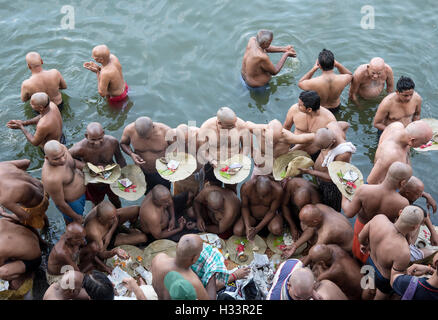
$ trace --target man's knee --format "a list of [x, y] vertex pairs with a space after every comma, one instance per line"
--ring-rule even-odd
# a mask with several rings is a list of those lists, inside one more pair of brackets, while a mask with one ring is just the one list
[[278, 236], [282, 235], [283, 231], [283, 227], [279, 222], [275, 221], [274, 221], [270, 223], [268, 227], [269, 230], [273, 235]]
[[10, 269], [10, 268], [4, 266], [0, 268], [0, 279], [7, 281], [13, 280], [12, 278], [15, 274], [12, 273]]
[[245, 234], [244, 229], [243, 223], [239, 223], [239, 222], [235, 224], [233, 228], [233, 234], [237, 236], [243, 236]]

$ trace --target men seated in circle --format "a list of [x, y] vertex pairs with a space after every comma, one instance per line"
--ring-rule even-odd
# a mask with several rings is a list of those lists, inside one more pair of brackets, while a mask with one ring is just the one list
[[378, 129], [380, 135], [390, 123], [400, 121], [405, 127], [410, 123], [420, 119], [422, 99], [420, 95], [414, 90], [415, 84], [411, 78], [407, 77], [401, 76], [396, 85], [396, 92], [390, 94], [383, 99], [380, 103], [373, 121], [373, 126]]
[[[308, 72], [299, 80], [298, 85], [302, 90], [313, 90], [317, 92], [321, 100], [321, 106], [322, 106], [328, 109], [333, 113], [338, 111], [341, 104], [340, 97], [344, 89], [351, 81], [353, 77], [351, 72], [339, 62], [335, 60], [333, 53], [329, 50], [323, 49], [319, 54], [318, 58], [310, 71]], [[322, 74], [319, 76], [312, 79], [313, 75], [318, 69], [322, 69]], [[335, 66], [341, 74], [335, 74], [334, 71]]]
[[261, 230], [267, 226], [269, 231], [275, 235], [282, 235], [283, 231], [283, 218], [279, 210], [283, 196], [283, 190], [279, 182], [272, 180], [266, 176], [258, 176], [245, 182], [242, 186], [240, 191], [241, 201], [241, 216], [234, 225], [233, 232], [235, 236], [246, 236], [248, 240], [253, 241], [255, 237]]
[[385, 82], [386, 84], [386, 91], [388, 95], [394, 91], [394, 78], [392, 69], [389, 65], [385, 63], [383, 59], [379, 57], [373, 57], [368, 64], [362, 64], [355, 70], [349, 92], [349, 98], [357, 105], [359, 105], [358, 97], [368, 100], [376, 98], [382, 93], [385, 88]]
[[24, 102], [28, 101], [34, 93], [40, 92], [44, 92], [48, 95], [50, 100], [57, 105], [61, 112], [63, 108], [63, 99], [60, 90], [67, 89], [67, 84], [59, 71], [55, 69], [48, 70], [44, 70], [42, 66], [43, 65], [43, 61], [40, 55], [36, 52], [29, 52], [26, 56], [26, 62], [28, 67], [32, 74], [32, 76], [24, 81], [21, 86], [21, 100]]
[[[242, 62], [241, 75], [242, 84], [247, 88], [251, 90], [262, 90], [266, 89], [272, 76], [279, 73], [288, 57], [296, 57], [296, 53], [292, 46], [278, 47], [271, 46], [273, 38], [273, 33], [268, 30], [259, 30], [256, 37], [250, 37]], [[267, 53], [271, 53], [274, 52], [283, 52], [283, 54], [276, 66], [271, 62]]]
[[[291, 106], [287, 114], [283, 127], [288, 130], [291, 130], [293, 124], [295, 124], [294, 134], [298, 135], [305, 133], [315, 133], [318, 129], [326, 127], [329, 122], [336, 121], [335, 116], [325, 108], [320, 106], [320, 99], [318, 93], [315, 91], [302, 91], [299, 96], [298, 103]], [[300, 144], [295, 146], [294, 149], [300, 149], [306, 151], [311, 157], [314, 162], [317, 158], [320, 151], [314, 142], [310, 144]]]
[[[166, 140], [166, 132], [172, 129], [163, 123], [154, 122], [148, 117], [139, 117], [133, 122], [127, 125], [124, 130], [120, 141], [120, 145], [123, 151], [131, 157], [135, 164], [141, 168], [145, 176], [147, 187], [146, 194], [155, 186], [159, 184], [163, 185], [170, 189], [171, 185], [169, 181], [161, 177], [157, 171], [155, 161], [159, 158], [164, 156], [167, 148], [171, 142]], [[134, 150], [131, 149], [131, 145]]]
[[[104, 166], [115, 163], [119, 164], [122, 169], [127, 164], [121, 152], [119, 142], [114, 136], [106, 135], [100, 123], [96, 122], [91, 122], [87, 127], [84, 139], [74, 144], [69, 150], [72, 157], [85, 163], [89, 162], [96, 166]], [[106, 194], [113, 205], [117, 208], [121, 208], [121, 203], [119, 197], [112, 192], [108, 183], [87, 183], [86, 198], [91, 201], [96, 205], [103, 201]]]
[[[31, 96], [30, 102], [32, 109], [40, 114], [31, 120], [12, 120], [7, 123], [7, 126], [11, 129], [20, 129], [31, 144], [43, 148], [45, 144], [50, 140], [55, 140], [65, 144], [65, 137], [62, 132], [63, 124], [60, 112], [58, 108], [54, 103], [50, 101], [49, 96], [43, 92], [37, 92]], [[34, 136], [28, 131], [24, 127], [29, 125], [36, 125]]]

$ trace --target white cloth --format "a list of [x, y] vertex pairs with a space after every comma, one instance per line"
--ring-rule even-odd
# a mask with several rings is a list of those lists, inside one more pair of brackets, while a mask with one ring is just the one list
[[[147, 300], [158, 300], [158, 297], [155, 291], [151, 285], [141, 285], [140, 287], [145, 295]], [[137, 300], [137, 299], [134, 293], [133, 294], [132, 292], [130, 296], [116, 296], [115, 295], [114, 300]]]
[[350, 142], [346, 142], [340, 144], [335, 148], [329, 151], [324, 159], [323, 164], [322, 162], [322, 167], [326, 167], [332, 162], [333, 162], [335, 157], [341, 154], [348, 152], [355, 153], [356, 151], [356, 147]]

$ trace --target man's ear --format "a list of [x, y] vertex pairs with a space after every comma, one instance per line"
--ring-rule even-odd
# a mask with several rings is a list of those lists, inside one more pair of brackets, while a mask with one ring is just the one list
[[367, 67], [368, 70], [369, 68], [369, 64], [368, 63], [366, 67]]
[[398, 214], [398, 216], [400, 216], [403, 210], [404, 209], [401, 209]]

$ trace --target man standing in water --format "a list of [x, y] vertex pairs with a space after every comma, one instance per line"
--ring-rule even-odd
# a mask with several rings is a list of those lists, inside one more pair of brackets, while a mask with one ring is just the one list
[[[321, 100], [321, 105], [334, 113], [338, 111], [341, 103], [340, 100], [340, 96], [345, 87], [350, 83], [353, 77], [351, 72], [345, 67], [337, 61], [335, 59], [333, 53], [329, 50], [323, 49], [319, 54], [318, 58], [311, 70], [307, 73], [299, 80], [298, 85], [302, 90], [313, 90], [317, 92]], [[313, 75], [320, 67], [323, 73], [319, 76], [312, 79]], [[335, 74], [333, 70], [335, 66], [341, 74]]]
[[[254, 90], [265, 90], [272, 76], [279, 73], [288, 57], [296, 57], [296, 53], [292, 46], [279, 47], [271, 46], [273, 38], [273, 32], [266, 30], [260, 30], [255, 37], [251, 37], [247, 45], [245, 53], [243, 58], [241, 72], [241, 79], [242, 83], [247, 89]], [[283, 55], [275, 67], [272, 62], [271, 62], [267, 53], [273, 53], [276, 52], [283, 52]]]
[[31, 77], [23, 82], [21, 88], [21, 100], [24, 102], [28, 101], [35, 92], [44, 92], [49, 96], [50, 100], [57, 105], [60, 111], [62, 111], [63, 105], [62, 96], [60, 90], [67, 88], [66, 82], [59, 71], [55, 69], [45, 70], [42, 68], [43, 62], [41, 56], [36, 52], [29, 52], [26, 56], [26, 62], [28, 67], [32, 74]]
[[375, 57], [367, 64], [362, 64], [355, 70], [350, 88], [349, 95], [350, 99], [357, 105], [359, 105], [358, 100], [358, 96], [364, 99], [368, 100], [376, 98], [383, 92], [386, 82], [386, 90], [388, 94], [393, 92], [394, 88], [394, 83], [393, 72], [390, 66], [386, 64], [383, 59], [379, 57]]
[[105, 45], [98, 45], [92, 49], [92, 57], [96, 62], [102, 64], [100, 66], [93, 62], [84, 62], [83, 67], [97, 74], [98, 90], [100, 96], [108, 98], [108, 101], [113, 103], [122, 101], [128, 96], [128, 86], [123, 77], [121, 64], [116, 56], [110, 53], [109, 48]]

